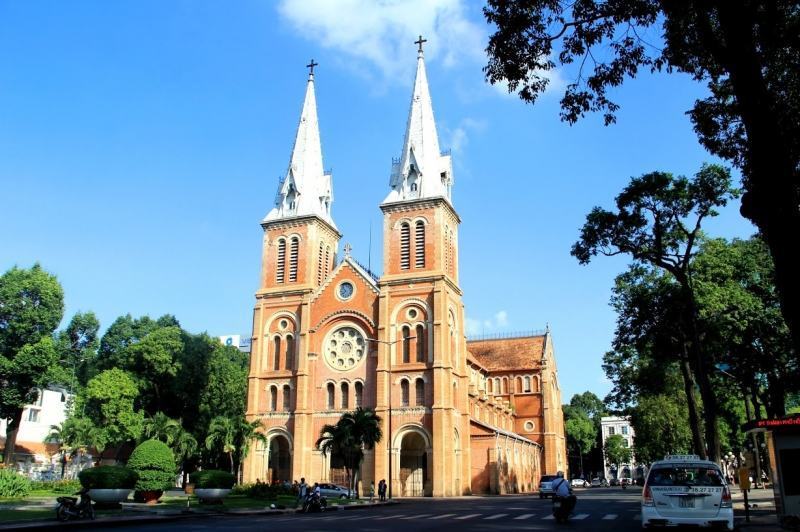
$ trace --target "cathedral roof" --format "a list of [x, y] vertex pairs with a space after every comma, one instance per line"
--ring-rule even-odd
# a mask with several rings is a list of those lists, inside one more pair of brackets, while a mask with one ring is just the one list
[[312, 69], [307, 82], [305, 97], [288, 169], [284, 177], [280, 180], [274, 207], [263, 220], [265, 222], [303, 216], [317, 216], [336, 229], [331, 214], [331, 206], [333, 201], [332, 180], [331, 174], [324, 171], [315, 93], [313, 68], [315, 64], [312, 59]]
[[546, 335], [534, 335], [536, 336], [467, 341], [468, 354], [481, 366], [489, 371], [514, 371], [538, 367], [543, 357], [546, 343]]
[[398, 159], [393, 160], [390, 182], [391, 190], [385, 199], [384, 204], [407, 200], [440, 197], [451, 203], [452, 171], [451, 154], [441, 152], [427, 78], [422, 48], [420, 43], [416, 75], [402, 151]]

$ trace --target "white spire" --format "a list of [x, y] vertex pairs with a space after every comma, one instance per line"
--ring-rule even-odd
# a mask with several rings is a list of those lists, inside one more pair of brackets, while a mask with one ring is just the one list
[[312, 60], [308, 66], [311, 70], [308, 79], [304, 103], [288, 169], [286, 175], [280, 182], [275, 201], [275, 206], [264, 219], [264, 222], [293, 217], [316, 215], [335, 228], [331, 215], [331, 206], [333, 199], [331, 174], [324, 173], [315, 95], [313, 69], [317, 64]]
[[438, 138], [426, 73], [422, 45], [425, 41], [420, 35], [419, 44], [416, 76], [401, 158], [393, 160], [390, 182], [391, 190], [383, 203], [424, 198], [442, 197], [451, 202], [452, 172], [452, 161], [449, 153], [443, 155], [440, 151]]

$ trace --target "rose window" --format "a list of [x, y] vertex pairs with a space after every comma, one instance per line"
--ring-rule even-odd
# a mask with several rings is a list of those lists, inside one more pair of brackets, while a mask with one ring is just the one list
[[352, 369], [358, 365], [365, 356], [366, 348], [366, 343], [361, 332], [354, 328], [349, 326], [337, 328], [328, 338], [325, 347], [325, 357], [328, 364], [335, 369], [345, 371]]

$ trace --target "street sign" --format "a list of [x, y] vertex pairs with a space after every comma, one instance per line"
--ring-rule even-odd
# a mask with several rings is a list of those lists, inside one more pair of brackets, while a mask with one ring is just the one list
[[739, 481], [739, 485], [740, 489], [744, 490], [748, 490], [751, 488], [750, 481], [750, 476], [749, 478], [750, 473], [747, 468], [739, 468], [738, 471]]

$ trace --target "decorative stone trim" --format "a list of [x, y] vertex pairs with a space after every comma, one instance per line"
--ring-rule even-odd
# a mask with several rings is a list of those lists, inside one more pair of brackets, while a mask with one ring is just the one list
[[371, 328], [375, 329], [375, 323], [368, 315], [356, 310], [343, 310], [345, 309], [332, 312], [323, 317], [316, 325], [308, 331], [315, 334], [323, 325], [334, 317], [343, 316], [355, 317], [365, 321]]

